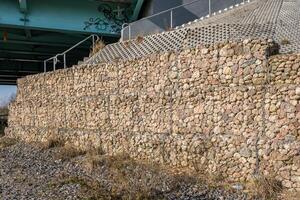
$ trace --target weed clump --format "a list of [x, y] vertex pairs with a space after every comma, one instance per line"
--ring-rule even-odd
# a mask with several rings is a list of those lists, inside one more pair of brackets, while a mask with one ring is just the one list
[[287, 39], [282, 39], [281, 42], [282, 45], [286, 45], [290, 44], [290, 41]]
[[94, 55], [101, 50], [106, 46], [103, 40], [99, 39], [100, 40], [97, 40], [95, 44], [91, 50], [90, 51], [90, 56], [93, 56]]
[[17, 140], [13, 138], [3, 137], [1, 138], [0, 139], [0, 149], [6, 148], [11, 146], [17, 143]]
[[58, 148], [57, 152], [56, 153], [55, 158], [59, 160], [66, 161], [79, 156], [87, 154], [86, 153], [86, 151], [79, 149], [71, 145], [67, 144], [66, 144], [63, 146]]
[[272, 176], [268, 177], [262, 176], [257, 176], [259, 177], [255, 177], [248, 185], [248, 188], [250, 192], [250, 194], [253, 198], [254, 199], [261, 199], [265, 200], [276, 199], [278, 195], [282, 190], [283, 189], [282, 186], [281, 182], [277, 180], [273, 177]]
[[43, 150], [49, 149], [57, 147], [61, 147], [65, 145], [65, 141], [57, 137], [51, 137], [45, 142], [41, 144], [43, 145], [41, 145]]

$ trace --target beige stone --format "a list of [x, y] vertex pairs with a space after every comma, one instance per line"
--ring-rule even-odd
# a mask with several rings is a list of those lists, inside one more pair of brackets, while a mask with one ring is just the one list
[[178, 168], [191, 167], [196, 163], [209, 172], [221, 172], [230, 181], [243, 181], [252, 177], [258, 158], [260, 172], [267, 174], [273, 171], [280, 177], [286, 187], [293, 188], [300, 184], [299, 179], [299, 131], [300, 107], [299, 102], [300, 88], [299, 69], [300, 55], [278, 55], [266, 58], [266, 51], [273, 46], [266, 41], [250, 40], [240, 42], [227, 42], [222, 44], [210, 45], [197, 49], [188, 49], [176, 52], [169, 52], [129, 61], [119, 61], [96, 65], [83, 65], [48, 73], [25, 77], [18, 81], [18, 95], [10, 107], [9, 126], [5, 131], [9, 136], [20, 138], [26, 141], [44, 141], [56, 135], [79, 148], [86, 149], [100, 146], [109, 155], [125, 152], [135, 159], [144, 159]]

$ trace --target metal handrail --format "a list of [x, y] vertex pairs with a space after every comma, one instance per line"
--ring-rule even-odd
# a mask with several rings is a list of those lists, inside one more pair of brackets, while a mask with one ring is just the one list
[[98, 41], [100, 39], [98, 35], [94, 34], [91, 35], [84, 39], [79, 42], [65, 51], [54, 56], [48, 59], [44, 60], [44, 72], [48, 71], [47, 70], [47, 62], [53, 60], [53, 68], [54, 72], [56, 69], [56, 65], [58, 61], [58, 57], [61, 56], [63, 56], [63, 64], [65, 69], [66, 67], [66, 53], [74, 49], [91, 38], [92, 38], [92, 45], [93, 49], [94, 49], [96, 41]]
[[130, 34], [130, 28], [129, 23], [124, 23], [123, 25], [122, 23], [121, 35], [121, 39], [123, 39], [124, 33], [124, 28], [128, 26], [129, 26], [129, 36]]
[[[162, 11], [158, 13], [153, 14], [153, 15], [142, 18], [139, 20], [134, 22], [122, 24], [121, 37], [122, 41], [123, 39], [124, 30], [127, 26], [129, 29], [129, 39], [131, 39], [130, 26], [140, 22], [141, 21], [152, 18], [156, 16], [170, 12], [171, 18], [170, 17], [171, 22], [170, 23], [172, 29], [173, 27], [173, 11], [179, 8], [180, 8], [199, 2], [203, 0], [197, 0], [184, 4]], [[208, 17], [212, 15], [211, 6], [211, 0], [208, 0], [209, 3], [208, 14], [209, 12]], [[243, 4], [245, 4], [247, 1], [248, 3], [252, 0], [243, 0]]]

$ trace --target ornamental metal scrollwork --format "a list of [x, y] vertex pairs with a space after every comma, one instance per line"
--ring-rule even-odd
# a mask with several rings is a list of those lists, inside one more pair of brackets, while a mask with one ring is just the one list
[[118, 7], [118, 10], [113, 10], [113, 9], [110, 5], [106, 4], [102, 4], [98, 6], [97, 10], [101, 13], [103, 14], [104, 18], [98, 17], [93, 18], [93, 17], [88, 19], [90, 20], [84, 22], [84, 30], [88, 30], [92, 28], [92, 27], [99, 31], [103, 31], [108, 29], [108, 28], [112, 29], [112, 31], [116, 32], [120, 32], [121, 30], [122, 24], [128, 22], [129, 20], [130, 10], [127, 8], [122, 8], [122, 9]]

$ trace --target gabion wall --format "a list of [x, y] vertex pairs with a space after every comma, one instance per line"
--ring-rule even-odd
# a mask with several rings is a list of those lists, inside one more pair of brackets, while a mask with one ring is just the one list
[[245, 40], [241, 42], [232, 42], [198, 47], [194, 49], [161, 54], [156, 54], [136, 60], [98, 65], [81, 66], [27, 77], [19, 80], [16, 100], [10, 107], [9, 126], [6, 130], [7, 135], [29, 141], [44, 141], [56, 136], [80, 148], [85, 149], [100, 146], [107, 154], [128, 153], [132, 158], [149, 160], [173, 167], [181, 167], [193, 169], [202, 169], [210, 173], [223, 175], [229, 181], [247, 181], [257, 174], [269, 175], [274, 173], [286, 188], [300, 190], [300, 125], [300, 66], [300, 55], [280, 55], [267, 58], [274, 44], [270, 41], [252, 40]]

